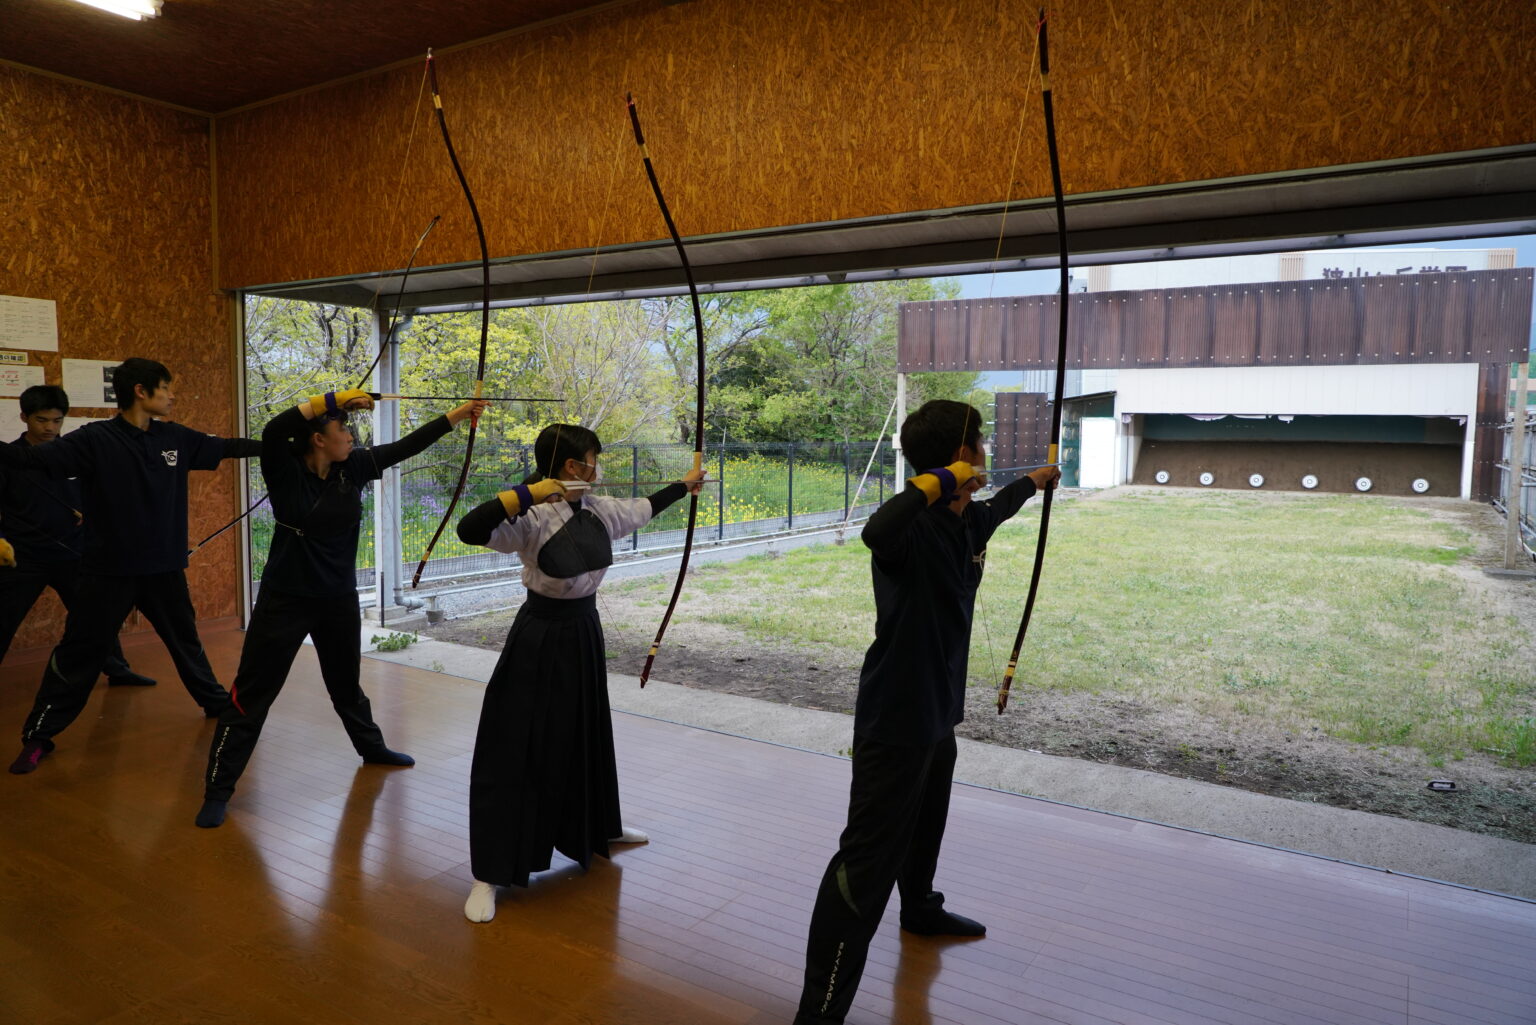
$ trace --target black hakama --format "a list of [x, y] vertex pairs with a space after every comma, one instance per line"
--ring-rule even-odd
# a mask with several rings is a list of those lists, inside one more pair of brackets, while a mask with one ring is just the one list
[[605, 645], [594, 595], [573, 599], [553, 599], [531, 591], [512, 624], [501, 657], [487, 685], [475, 746], [470, 781], [470, 840], [473, 878], [493, 884], [527, 886], [530, 874], [549, 869], [553, 849], [587, 869], [593, 854], [609, 857], [608, 841], [622, 833], [615, 753], [607, 688]]

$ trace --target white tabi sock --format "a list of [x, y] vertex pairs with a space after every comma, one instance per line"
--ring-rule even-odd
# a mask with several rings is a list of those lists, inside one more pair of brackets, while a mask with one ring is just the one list
[[609, 843], [644, 844], [649, 842], [648, 834], [623, 824], [620, 835], [609, 839]]
[[475, 880], [464, 907], [465, 917], [472, 922], [483, 923], [491, 921], [496, 914], [496, 888], [494, 884]]

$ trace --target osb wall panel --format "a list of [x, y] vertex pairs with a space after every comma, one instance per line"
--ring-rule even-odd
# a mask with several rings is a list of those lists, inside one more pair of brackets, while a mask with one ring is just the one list
[[[0, 237], [0, 294], [52, 299], [57, 303], [59, 352], [30, 352], [31, 364], [44, 366], [46, 383], [61, 384], [61, 358], [116, 359], [136, 354], [161, 360], [175, 374], [176, 420], [213, 433], [232, 434], [235, 407], [225, 305], [212, 288], [210, 192], [207, 121], [171, 110], [0, 65], [0, 202], [5, 230]], [[234, 615], [239, 594], [234, 541], [223, 539], [194, 556], [188, 578], [200, 618]], [[190, 522], [196, 541], [238, 512], [233, 468], [192, 475]], [[62, 612], [50, 591], [18, 633], [12, 650], [51, 645], [62, 631]], [[114, 409], [75, 407], [74, 416], [108, 416]], [[0, 423], [0, 440], [12, 440], [22, 425]], [[148, 629], [135, 615], [129, 628]]]
[[[692, 235], [1040, 197], [1050, 192], [1032, 64], [1035, 0], [797, 0], [792, 6], [748, 0], [641, 1], [440, 56], [439, 71], [450, 126], [485, 219], [493, 256], [573, 250], [665, 236], [630, 141], [621, 96], [636, 91], [660, 175], [683, 234]], [[1053, 80], [1066, 190], [1079, 193], [1530, 143], [1536, 116], [1536, 23], [1529, 0], [1347, 0], [1321, 5], [1272, 0], [1123, 1], [1059, 5], [1052, 16]], [[473, 260], [478, 255], [467, 212], [425, 109], [405, 158], [421, 71], [407, 67], [219, 119], [222, 284], [235, 287], [401, 267], [420, 228], [438, 211], [446, 217], [419, 258], [423, 265]], [[1022, 113], [1024, 129], [1016, 165], [1011, 161]]]
[[[1532, 268], [1328, 280], [1324, 279], [1077, 294], [1071, 297], [1067, 353], [1068, 368], [1252, 366], [1405, 363], [1485, 363], [1518, 361], [1529, 348], [1534, 285]], [[1059, 333], [1057, 296], [1056, 295], [902, 303], [898, 329], [898, 367], [902, 372], [1052, 369], [1056, 364]]]

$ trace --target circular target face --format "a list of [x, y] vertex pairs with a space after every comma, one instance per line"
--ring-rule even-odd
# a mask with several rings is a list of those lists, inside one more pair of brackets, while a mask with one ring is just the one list
[[1357, 491], [1364, 492], [1371, 490], [1373, 483], [1369, 477], [1361, 477], [1356, 480], [1355, 485]]
[[1158, 484], [1167, 484], [1171, 478], [1171, 476], [1167, 470], [1160, 470], [1155, 473], [1155, 479]]
[[1251, 487], [1255, 488], [1259, 488], [1263, 486], [1265, 479], [1261, 474], [1253, 474], [1249, 477], [1248, 481]]
[[1214, 475], [1210, 472], [1202, 472], [1199, 476], [1199, 483], [1204, 486], [1209, 486], [1213, 484], [1215, 479]]
[[1411, 486], [1413, 491], [1420, 494], [1426, 493], [1430, 488], [1430, 484], [1428, 480], [1423, 478], [1418, 478], [1413, 481]]
[[1309, 490], [1317, 488], [1319, 484], [1319, 480], [1315, 475], [1307, 474], [1300, 480], [1303, 487]]

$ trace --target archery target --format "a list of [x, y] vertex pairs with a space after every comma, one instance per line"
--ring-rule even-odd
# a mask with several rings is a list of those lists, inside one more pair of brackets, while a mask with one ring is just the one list
[[1420, 494], [1426, 493], [1430, 488], [1430, 484], [1428, 480], [1423, 478], [1417, 478], [1413, 480], [1411, 487], [1413, 491]]
[[1171, 476], [1167, 470], [1160, 470], [1155, 473], [1154, 478], [1157, 483], [1162, 484], [1167, 484], [1171, 478]]
[[1261, 488], [1266, 481], [1262, 474], [1251, 474], [1248, 480], [1250, 487], [1257, 488]]
[[1309, 490], [1317, 488], [1319, 484], [1319, 480], [1315, 475], [1307, 474], [1302, 477], [1301, 483], [1304, 488]]
[[1355, 486], [1358, 492], [1366, 492], [1370, 491], [1373, 485], [1371, 478], [1362, 476], [1355, 481]]
[[1209, 486], [1213, 484], [1215, 480], [1214, 474], [1208, 471], [1201, 473], [1198, 478], [1201, 485], [1205, 486]]

